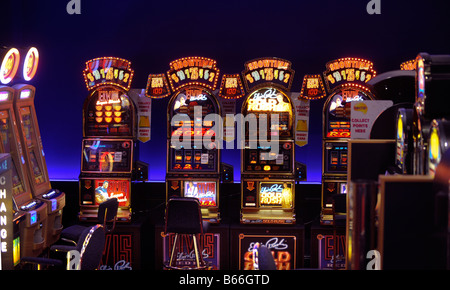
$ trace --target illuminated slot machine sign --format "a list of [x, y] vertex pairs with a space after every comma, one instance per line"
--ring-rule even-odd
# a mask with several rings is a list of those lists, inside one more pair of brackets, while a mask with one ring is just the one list
[[83, 72], [87, 88], [91, 92], [84, 105], [84, 136], [116, 136], [131, 137], [135, 135], [135, 124], [134, 104], [127, 93], [130, 87], [134, 71], [130, 68], [131, 62], [119, 58], [107, 57], [105, 58], [98, 58], [91, 60], [86, 63], [86, 68]]
[[259, 186], [259, 202], [261, 207], [289, 208], [292, 208], [293, 204], [292, 195], [293, 197], [292, 190], [293, 188], [292, 183], [286, 182], [260, 182]]
[[348, 150], [347, 141], [351, 136], [351, 103], [374, 99], [373, 95], [366, 83], [377, 75], [371, 62], [363, 59], [355, 58], [343, 58], [331, 61], [326, 64], [326, 70], [323, 74], [328, 93], [323, 110], [323, 137], [322, 180], [322, 205], [321, 224], [333, 224], [331, 211], [333, 194], [347, 194], [347, 180]]
[[208, 58], [200, 57], [188, 57], [171, 61], [170, 69], [167, 73], [167, 78], [173, 93], [168, 104], [168, 144], [166, 184], [167, 188], [167, 199], [173, 196], [198, 196], [202, 209], [202, 218], [211, 222], [219, 222], [220, 218], [219, 209], [219, 194], [218, 190], [220, 163], [220, 153], [219, 144], [222, 140], [218, 136], [216, 131], [218, 126], [216, 116], [220, 116], [221, 110], [219, 103], [213, 92], [216, 88], [220, 72], [216, 65], [216, 61]]
[[244, 96], [245, 94], [244, 88], [239, 74], [225, 74], [222, 76], [222, 80], [219, 91], [219, 96], [225, 99], [238, 99]]
[[[242, 193], [241, 198], [241, 223], [269, 223], [290, 224], [295, 223], [294, 202], [295, 189], [293, 180], [294, 168], [294, 138], [293, 129], [294, 117], [292, 101], [288, 95], [294, 74], [290, 62], [276, 58], [260, 58], [245, 63], [245, 70], [241, 73], [248, 93], [242, 105], [242, 114], [244, 118], [244, 146], [241, 152]], [[270, 181], [264, 182], [267, 177]], [[288, 187], [284, 190], [284, 184]]]
[[297, 253], [297, 241], [298, 237], [295, 235], [263, 235], [241, 234], [239, 236], [239, 270], [256, 270], [255, 267], [256, 252], [254, 249], [256, 244], [263, 245], [269, 249], [274, 259], [276, 267], [276, 270], [291, 270], [296, 269]]
[[212, 182], [195, 180], [193, 181], [184, 181], [184, 196], [189, 197], [194, 197], [198, 199], [202, 207], [216, 207], [217, 205], [216, 182]]
[[148, 78], [146, 89], [146, 93], [145, 93], [147, 97], [154, 98], [156, 99], [168, 97], [171, 93], [169, 85], [167, 78], [165, 74], [150, 74]]
[[11, 49], [4, 51], [6, 52], [1, 54], [3, 54], [3, 56], [0, 68], [0, 80], [1, 84], [6, 85], [8, 85], [14, 78], [18, 70], [20, 63], [20, 54], [18, 49], [14, 48], [9, 48]]
[[315, 100], [320, 99], [326, 97], [326, 92], [324, 84], [321, 75], [305, 75], [303, 80], [302, 87], [300, 94], [301, 97], [305, 99]]
[[137, 127], [136, 106], [128, 93], [134, 73], [128, 60], [114, 57], [100, 57], [86, 62], [86, 67], [83, 73], [89, 93], [83, 108], [83, 131], [81, 173], [80, 178], [80, 220], [93, 220], [97, 218], [97, 210], [100, 203], [111, 198], [117, 198], [119, 202], [118, 221], [131, 221], [131, 186], [134, 157], [137, 149], [136, 134]]
[[447, 151], [450, 146], [449, 144], [450, 136], [450, 122], [446, 120], [436, 120], [436, 119], [432, 121], [428, 143], [428, 156], [427, 160], [428, 174], [433, 177], [436, 175], [436, 169], [442, 158], [442, 155]]

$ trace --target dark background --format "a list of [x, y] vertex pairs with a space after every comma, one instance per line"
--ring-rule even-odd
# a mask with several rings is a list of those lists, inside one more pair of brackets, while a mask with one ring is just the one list
[[[2, 27], [0, 31], [0, 45], [21, 48], [36, 46], [41, 54], [37, 75], [32, 83], [37, 89], [35, 102], [50, 178], [54, 180], [77, 180], [80, 170], [82, 127], [82, 109], [87, 93], [82, 74], [86, 60], [102, 56], [114, 56], [130, 60], [135, 71], [132, 88], [145, 88], [148, 74], [167, 72], [170, 61], [187, 56], [203, 56], [215, 59], [222, 73], [241, 73], [246, 61], [260, 57], [273, 56], [290, 60], [296, 73], [291, 91], [299, 92], [304, 74], [323, 73], [327, 61], [342, 57], [360, 57], [373, 61], [375, 70], [379, 73], [398, 69], [401, 62], [414, 58], [420, 51], [435, 54], [450, 54], [450, 5], [447, 1], [403, 0], [381, 0], [381, 15], [369, 15], [366, 10], [367, 0], [290, 0], [167, 1], [143, 1], [81, 0], [81, 15], [69, 15], [66, 10], [67, 0], [51, 1], [45, 0], [1, 1], [0, 8]], [[149, 180], [156, 182], [164, 181], [166, 158], [166, 111], [168, 98], [152, 102], [152, 140], [140, 146], [140, 159], [150, 164]], [[309, 137], [308, 145], [296, 148], [296, 159], [308, 166], [307, 182], [319, 183], [321, 178], [321, 134], [323, 100], [311, 101]], [[236, 182], [240, 180], [240, 150], [224, 150], [222, 161], [234, 165]]]

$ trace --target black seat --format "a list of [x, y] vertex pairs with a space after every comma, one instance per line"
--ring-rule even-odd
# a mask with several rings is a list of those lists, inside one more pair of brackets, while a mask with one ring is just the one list
[[42, 269], [43, 265], [47, 268], [81, 270], [94, 270], [99, 267], [102, 258], [106, 240], [104, 227], [100, 224], [98, 224], [91, 227], [85, 227], [78, 240], [76, 246], [60, 245], [53, 245], [49, 248], [51, 252], [62, 252], [66, 253], [75, 250], [79, 253], [79, 263], [75, 263], [72, 267], [70, 261], [52, 258], [40, 257], [21, 257], [21, 263], [26, 264], [33, 264], [38, 266], [38, 269]]
[[[98, 223], [103, 225], [103, 227], [106, 233], [109, 233], [113, 231], [115, 227], [117, 214], [118, 210], [118, 202], [117, 198], [112, 198], [105, 201], [99, 205], [97, 217], [98, 217]], [[61, 235], [61, 240], [75, 244], [79, 240], [80, 235], [86, 228], [86, 226], [77, 224], [66, 228], [62, 230]]]
[[276, 270], [276, 264], [272, 254], [270, 250], [265, 246], [258, 243], [255, 243], [254, 250], [253, 248], [253, 253], [254, 269], [257, 270]]
[[[165, 221], [165, 235], [174, 234], [174, 238], [169, 261], [165, 262], [164, 267], [168, 269], [202, 269], [206, 268], [206, 264], [203, 259], [202, 255], [199, 251], [197, 236], [203, 234], [203, 224], [200, 205], [197, 198], [183, 197], [175, 197], [169, 199], [166, 206]], [[186, 260], [178, 258], [174, 259], [175, 256], [178, 256], [176, 251], [179, 246], [179, 235], [187, 235], [193, 239], [193, 243], [195, 258], [195, 266], [192, 260]], [[185, 249], [178, 249], [178, 251], [182, 251]]]

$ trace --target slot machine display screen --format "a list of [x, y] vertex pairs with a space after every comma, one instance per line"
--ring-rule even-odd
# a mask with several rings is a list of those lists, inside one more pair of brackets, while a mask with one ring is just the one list
[[83, 142], [82, 165], [82, 172], [123, 173], [127, 173], [131, 171], [132, 163], [132, 153], [133, 145], [131, 140], [116, 140], [94, 139], [84, 139]]
[[[16, 150], [12, 145], [12, 126], [9, 111], [7, 110], [2, 110], [0, 113], [0, 131], [2, 144], [2, 151], [6, 153], [10, 153], [12, 157], [11, 159], [12, 167], [11, 165], [12, 173], [12, 181], [13, 197], [18, 200], [19, 204], [22, 204], [21, 200], [23, 199], [18, 197], [26, 191], [25, 185], [21, 177], [17, 171], [16, 162], [19, 161]], [[30, 195], [27, 199], [31, 199]]]
[[[246, 117], [245, 127], [246, 137], [251, 139], [259, 136], [258, 132], [267, 132], [267, 137], [269, 140], [271, 136], [277, 136], [280, 138], [292, 138], [292, 127], [293, 121], [292, 106], [290, 101], [286, 94], [275, 88], [270, 87], [257, 90], [248, 97], [243, 112]], [[261, 124], [266, 124], [267, 127], [260, 130]], [[276, 114], [278, 117], [278, 125], [275, 118]]]
[[203, 89], [194, 87], [180, 91], [173, 101], [169, 116], [171, 121], [170, 128], [170, 139], [168, 169], [171, 171], [217, 171], [217, 163], [218, 155], [214, 129], [215, 121], [204, 117], [210, 114], [218, 113], [217, 105], [213, 102], [213, 97], [210, 93]]
[[35, 151], [38, 150], [37, 145], [33, 141], [38, 139], [36, 139], [35, 125], [33, 122], [32, 111], [29, 106], [20, 107], [19, 113], [22, 124], [22, 129], [25, 137], [26, 147], [28, 150], [32, 167], [33, 180], [34, 184], [38, 185], [42, 183], [47, 182], [46, 177], [43, 171], [42, 164], [40, 163], [38, 158], [40, 153]]
[[293, 142], [289, 141], [279, 141], [277, 150], [271, 150], [275, 149], [270, 146], [264, 147], [256, 144], [252, 145], [250, 141], [246, 141], [245, 145], [244, 156], [244, 169], [248, 172], [252, 172], [256, 173], [261, 172], [291, 172], [292, 168], [293, 161], [292, 159], [294, 147]]
[[293, 208], [293, 194], [292, 192], [293, 186], [292, 182], [260, 182], [259, 187], [259, 202], [261, 207], [289, 208]]
[[348, 147], [347, 143], [343, 142], [325, 142], [325, 164], [324, 173], [346, 173], [348, 164]]
[[184, 197], [193, 197], [198, 198], [199, 202], [202, 207], [217, 207], [217, 199], [216, 182], [206, 181], [201, 181], [194, 180], [190, 181], [184, 181]]
[[132, 102], [126, 92], [113, 87], [103, 87], [105, 88], [95, 90], [89, 98], [84, 111], [85, 113], [85, 124], [84, 128], [85, 132], [85, 136], [123, 136], [133, 136], [133, 112], [134, 108]]
[[351, 133], [350, 112], [350, 102], [355, 101], [362, 101], [367, 100], [370, 98], [361, 91], [357, 89], [353, 88], [343, 88], [337, 90], [331, 98], [326, 109], [326, 122], [324, 138], [350, 138]]
[[95, 205], [98, 205], [103, 202], [109, 199], [113, 198], [117, 198], [119, 202], [119, 207], [126, 207], [130, 205], [129, 197], [130, 197], [130, 180], [110, 179], [94, 179], [95, 197]]

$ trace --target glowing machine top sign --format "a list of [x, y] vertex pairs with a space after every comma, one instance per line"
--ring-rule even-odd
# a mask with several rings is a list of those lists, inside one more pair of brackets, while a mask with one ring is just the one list
[[254, 92], [247, 100], [247, 112], [253, 112], [257, 111], [266, 112], [292, 112], [292, 107], [290, 102], [286, 95], [280, 91], [274, 88], [265, 88]]
[[1, 63], [0, 70], [0, 81], [1, 83], [6, 85], [6, 84], [10, 83], [15, 76], [17, 72], [19, 65], [20, 59], [20, 55], [19, 51], [15, 48], [11, 48], [5, 54]]
[[304, 99], [308, 99], [315, 100], [320, 99], [326, 96], [326, 93], [322, 78], [320, 75], [305, 75], [303, 80], [301, 92], [299, 97]]
[[148, 78], [145, 95], [150, 98], [156, 98], [154, 99], [164, 98], [170, 95], [170, 91], [169, 84], [165, 75], [166, 74], [150, 74]]
[[238, 99], [242, 97], [245, 93], [240, 76], [239, 74], [225, 74], [222, 76], [222, 80], [219, 92], [219, 96], [225, 99]]
[[270, 83], [274, 85], [282, 88], [287, 91], [289, 91], [291, 87], [295, 71], [291, 68], [291, 64], [289, 61], [278, 58], [271, 57], [269, 58], [261, 58], [252, 60], [245, 63], [245, 68], [242, 74], [244, 81], [247, 90], [251, 90], [260, 86], [267, 86], [267, 83]]
[[344, 83], [353, 83], [361, 85], [365, 85], [369, 80], [376, 76], [376, 72], [373, 68], [373, 63], [367, 60], [356, 58], [349, 58], [342, 58], [328, 62], [326, 65], [326, 70], [324, 73], [324, 78], [328, 88], [328, 91], [332, 91], [340, 85]]
[[115, 85], [127, 91], [130, 87], [134, 72], [131, 68], [131, 62], [127, 60], [119, 58], [113, 57], [101, 57], [90, 60], [86, 62], [86, 68], [83, 72], [84, 77], [87, 88], [90, 90], [103, 85]]
[[38, 50], [34, 47], [33, 47], [28, 50], [28, 51], [25, 58], [23, 66], [23, 77], [25, 81], [29, 81], [35, 76], [37, 69], [39, 61], [39, 54]]
[[184, 87], [194, 85], [206, 87], [211, 90], [215, 90], [220, 72], [216, 65], [216, 61], [208, 58], [200, 57], [187, 57], [172, 61], [170, 64], [170, 69], [167, 73], [170, 85], [173, 91], [175, 91]]

